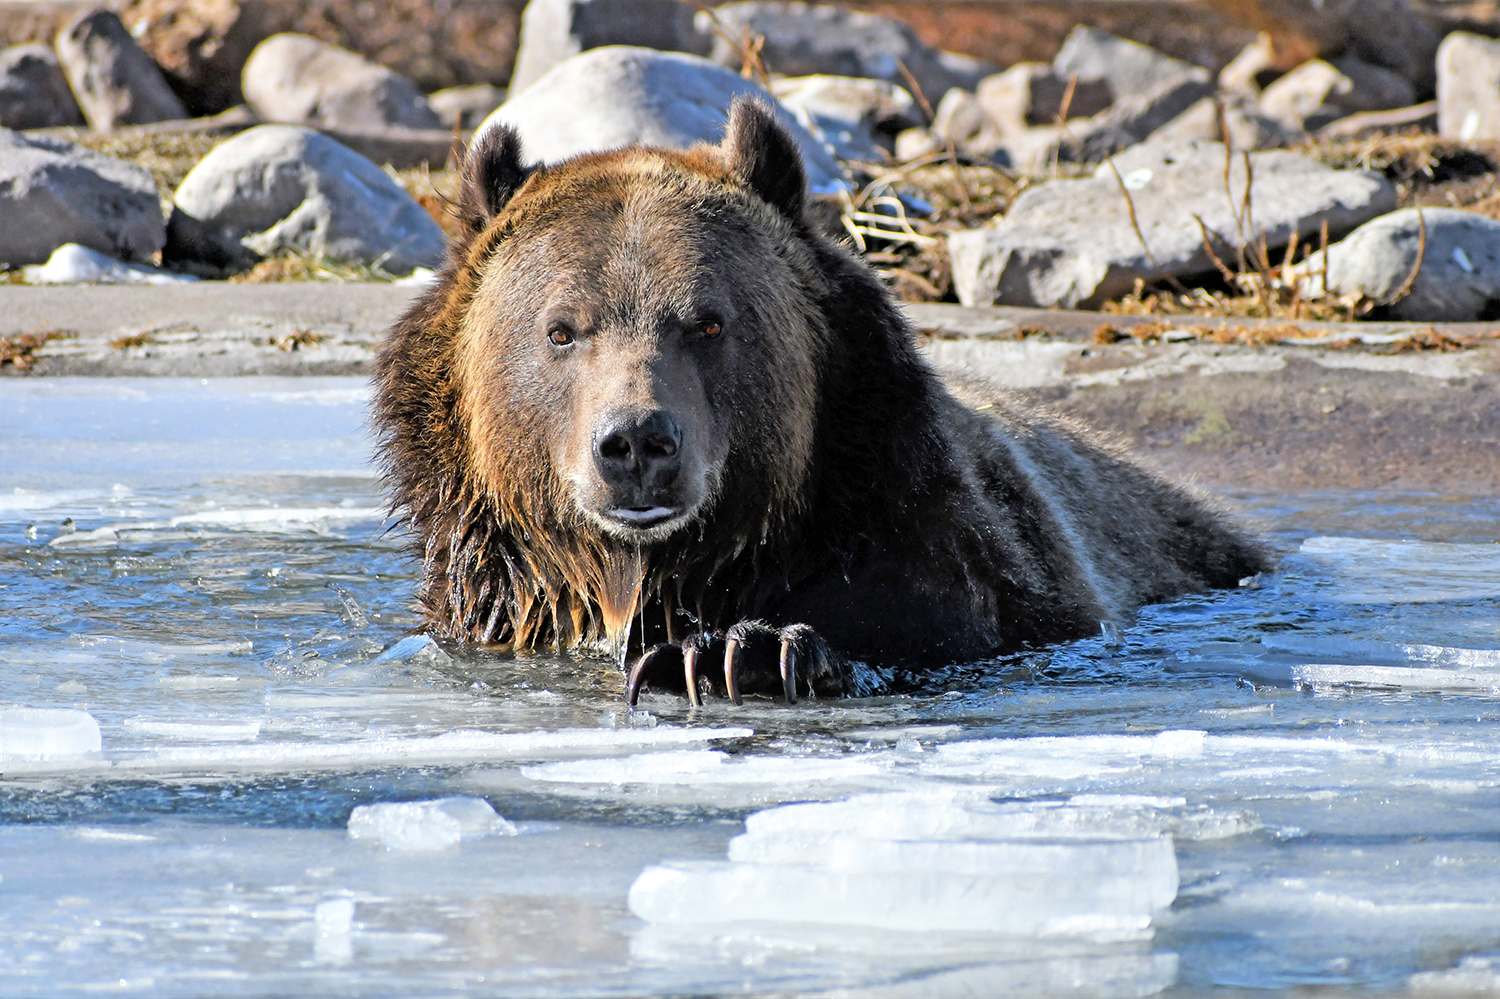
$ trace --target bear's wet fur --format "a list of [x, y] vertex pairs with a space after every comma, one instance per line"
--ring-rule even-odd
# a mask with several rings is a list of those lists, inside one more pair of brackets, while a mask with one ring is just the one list
[[1168, 483], [1069, 420], [980, 386], [944, 384], [918, 353], [913, 331], [868, 265], [817, 231], [805, 212], [805, 182], [796, 149], [765, 105], [743, 100], [733, 107], [723, 143], [681, 151], [636, 147], [527, 168], [516, 135], [503, 127], [486, 130], [465, 155], [458, 211], [464, 226], [436, 280], [391, 331], [378, 356], [375, 414], [394, 509], [408, 521], [422, 565], [421, 606], [430, 632], [449, 639], [526, 651], [584, 648], [643, 654], [630, 684], [697, 690], [844, 693], [872, 690], [885, 667], [923, 668], [1086, 635], [1150, 602], [1237, 582], [1268, 567], [1267, 551], [1200, 496]]

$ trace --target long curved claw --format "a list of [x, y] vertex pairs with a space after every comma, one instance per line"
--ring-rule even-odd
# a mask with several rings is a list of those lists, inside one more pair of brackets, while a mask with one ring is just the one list
[[686, 685], [686, 691], [689, 702], [692, 707], [701, 707], [701, 699], [698, 688], [698, 674], [697, 669], [700, 652], [696, 645], [690, 645], [683, 649], [683, 655], [684, 677]]
[[797, 703], [796, 686], [797, 652], [792, 639], [785, 638], [781, 641], [780, 650], [779, 667], [786, 703], [790, 705]]
[[737, 706], [743, 703], [736, 676], [736, 655], [740, 646], [739, 640], [731, 637], [726, 643], [724, 657], [724, 674], [726, 690], [729, 700]]
[[627, 678], [626, 696], [629, 706], [635, 707], [642, 689], [672, 656], [677, 651], [672, 645], [658, 645], [642, 655], [631, 670]]

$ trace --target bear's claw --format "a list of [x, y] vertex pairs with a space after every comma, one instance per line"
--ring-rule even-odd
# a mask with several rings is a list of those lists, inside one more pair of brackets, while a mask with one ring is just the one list
[[[816, 696], [816, 683], [840, 686], [829, 650], [814, 630], [804, 624], [775, 629], [760, 620], [738, 623], [726, 633], [700, 632], [677, 644], [669, 643], [655, 646], [640, 657], [628, 674], [625, 697], [631, 706], [636, 705], [641, 690], [647, 687], [684, 693], [692, 707], [701, 707], [704, 696], [721, 692], [732, 704], [742, 705], [744, 693], [781, 693], [787, 704], [797, 704], [799, 677], [809, 696]], [[710, 664], [716, 654], [722, 661], [722, 688], [716, 682]]]

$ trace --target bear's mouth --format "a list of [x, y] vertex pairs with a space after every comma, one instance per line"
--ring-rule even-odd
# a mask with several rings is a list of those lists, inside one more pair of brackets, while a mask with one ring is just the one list
[[605, 512], [606, 517], [622, 525], [637, 529], [648, 529], [662, 525], [678, 517], [681, 512], [677, 507], [657, 506], [648, 506], [644, 507], [614, 507]]

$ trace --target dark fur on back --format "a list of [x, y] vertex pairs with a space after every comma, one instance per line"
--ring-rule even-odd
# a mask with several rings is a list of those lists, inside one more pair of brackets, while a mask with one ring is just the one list
[[[429, 629], [451, 639], [529, 649], [624, 641], [640, 619], [639, 641], [672, 635], [673, 619], [720, 630], [747, 618], [811, 624], [837, 651], [857, 660], [917, 664], [976, 658], [1020, 645], [1081, 635], [1143, 603], [1210, 586], [1228, 586], [1266, 566], [1264, 551], [1194, 496], [1157, 478], [1067, 422], [1004, 399], [944, 386], [917, 352], [913, 332], [866, 264], [812, 230], [802, 213], [804, 180], [789, 139], [762, 114], [736, 109], [724, 145], [681, 152], [636, 149], [584, 157], [553, 167], [526, 169], [512, 132], [488, 131], [465, 160], [460, 208], [463, 229], [437, 279], [394, 327], [377, 357], [376, 421], [394, 508], [406, 514], [423, 567], [422, 607]], [[498, 254], [539, 238], [575, 238], [547, 220], [598, 210], [602, 225], [617, 218], [613, 206], [659, 203], [676, 213], [707, 212], [718, 226], [749, 227], [702, 263], [732, 276], [751, 314], [775, 319], [767, 329], [800, 331], [785, 362], [751, 372], [765, 390], [737, 399], [727, 461], [713, 501], [698, 520], [658, 543], [635, 547], [608, 536], [574, 511], [562, 477], [538, 441], [546, 427], [500, 425], [488, 398], [525, 391], [478, 346], [490, 316], [503, 314], [508, 292], [486, 276]], [[743, 256], [760, 245], [776, 266], [759, 269]]]

